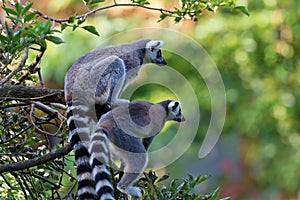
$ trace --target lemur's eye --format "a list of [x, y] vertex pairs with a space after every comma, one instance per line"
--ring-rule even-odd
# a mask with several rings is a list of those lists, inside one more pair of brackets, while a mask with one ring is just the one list
[[162, 54], [161, 50], [158, 50], [157, 54], [157, 58], [159, 58], [163, 55]]

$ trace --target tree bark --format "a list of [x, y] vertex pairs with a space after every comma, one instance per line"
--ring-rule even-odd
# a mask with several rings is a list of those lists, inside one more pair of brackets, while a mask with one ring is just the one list
[[60, 103], [65, 104], [64, 93], [64, 91], [59, 89], [41, 88], [29, 86], [15, 85], [3, 85], [1, 86], [0, 87], [0, 100], [11, 100], [32, 101], [49, 102], [56, 103]]

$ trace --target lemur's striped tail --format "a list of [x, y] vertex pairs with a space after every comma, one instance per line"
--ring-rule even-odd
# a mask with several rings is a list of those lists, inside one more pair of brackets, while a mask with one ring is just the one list
[[95, 186], [98, 197], [101, 200], [114, 200], [113, 193], [113, 187], [111, 183], [111, 174], [107, 167], [107, 165], [109, 162], [110, 156], [109, 158], [108, 142], [107, 144], [108, 139], [106, 134], [106, 130], [100, 127], [96, 127], [94, 133], [91, 137], [91, 144], [89, 149], [90, 155], [90, 166], [91, 164], [93, 178], [95, 182]]
[[97, 199], [95, 189], [95, 183], [92, 176], [92, 170], [89, 161], [90, 156], [88, 150], [90, 142], [90, 136], [89, 138], [90, 131], [87, 114], [88, 110], [88, 107], [84, 105], [77, 105], [75, 102], [69, 101], [67, 103], [68, 108], [67, 109], [67, 123], [69, 128], [70, 134], [69, 138], [72, 144], [75, 155], [75, 159], [77, 167], [78, 196], [79, 200], [92, 200]]

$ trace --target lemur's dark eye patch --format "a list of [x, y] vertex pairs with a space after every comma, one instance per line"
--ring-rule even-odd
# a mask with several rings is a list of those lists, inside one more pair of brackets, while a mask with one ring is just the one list
[[162, 55], [162, 54], [161, 50], [158, 50], [157, 54], [157, 58], [161, 57]]

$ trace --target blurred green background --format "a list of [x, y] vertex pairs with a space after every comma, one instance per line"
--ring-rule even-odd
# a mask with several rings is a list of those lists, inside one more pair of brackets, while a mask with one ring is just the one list
[[[221, 189], [221, 196], [230, 196], [234, 199], [299, 199], [300, 187], [300, 125], [298, 121], [300, 116], [299, 91], [300, 81], [300, 2], [296, 0], [285, 1], [271, 0], [242, 2], [243, 5], [247, 5], [251, 14], [248, 18], [245, 14], [223, 10], [214, 14], [204, 13], [197, 23], [186, 21], [175, 24], [172, 19], [157, 23], [160, 14], [140, 9], [114, 9], [96, 14], [88, 20], [86, 24], [92, 24], [96, 26], [101, 36], [97, 37], [82, 30], [70, 31], [65, 31], [63, 37], [65, 44], [49, 47], [41, 64], [43, 76], [47, 87], [54, 88], [63, 88], [64, 74], [73, 62], [86, 52], [101, 45], [105, 39], [117, 34], [121, 37], [114, 43], [131, 41], [121, 33], [138, 28], [155, 27], [166, 28], [179, 31], [197, 41], [205, 49], [220, 71], [225, 87], [227, 99], [225, 124], [221, 136], [212, 152], [202, 159], [198, 159], [198, 152], [208, 127], [211, 114], [211, 106], [210, 95], [203, 79], [190, 64], [179, 56], [166, 51], [164, 53], [169, 65], [185, 77], [195, 90], [201, 114], [199, 129], [192, 143], [180, 158], [166, 168], [161, 169], [160, 173], [170, 172], [172, 177], [179, 178], [191, 174], [196, 175], [207, 174], [212, 176], [206, 185], [200, 185], [199, 191], [207, 188], [211, 190], [219, 185]], [[41, 3], [37, 0], [33, 7], [57, 18], [69, 17], [74, 11], [79, 14], [85, 12], [80, 1], [70, 0], [54, 0]], [[154, 84], [149, 84], [138, 88], [132, 95], [130, 99], [145, 99], [156, 102], [168, 98], [174, 98], [174, 94], [165, 87]], [[155, 150], [172, 140], [177, 129], [178, 125], [174, 123], [168, 123], [166, 131], [157, 137], [151, 149]], [[153, 6], [172, 8], [178, 1], [153, 1]], [[153, 35], [153, 37], [171, 41], [175, 44], [181, 42], [167, 35]], [[139, 84], [146, 76], [151, 76], [145, 67], [135, 84]], [[184, 91], [186, 86], [178, 84], [170, 77], [163, 76], [158, 78], [171, 80], [180, 90]], [[191, 109], [187, 106], [183, 108], [183, 113], [191, 119], [193, 114], [184, 112]], [[187, 45], [184, 50], [192, 51]]]

